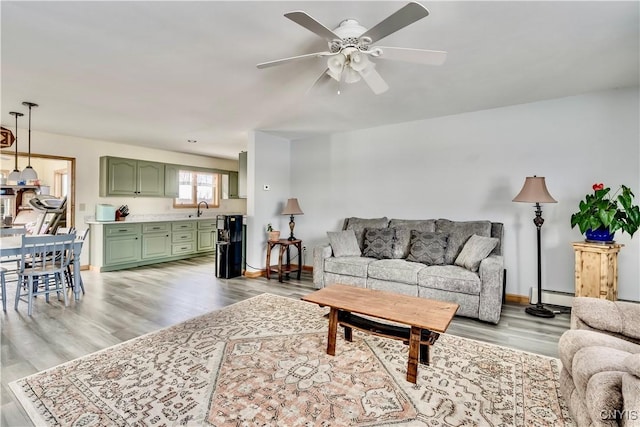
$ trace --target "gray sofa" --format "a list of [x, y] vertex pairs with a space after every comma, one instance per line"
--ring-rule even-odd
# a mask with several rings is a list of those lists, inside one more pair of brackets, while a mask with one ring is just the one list
[[[504, 264], [502, 253], [503, 224], [486, 221], [452, 221], [444, 219], [411, 220], [380, 218], [365, 219], [352, 217], [345, 220], [342, 230], [353, 230], [361, 253], [337, 256], [331, 243], [314, 248], [313, 274], [315, 287], [319, 289], [336, 282], [360, 287], [394, 292], [459, 304], [458, 315], [474, 318], [493, 323], [498, 323], [501, 312], [503, 292]], [[385, 229], [392, 231], [394, 245], [391, 252], [381, 258], [367, 256], [367, 240], [370, 234]], [[426, 236], [447, 240], [437, 248], [443, 251], [435, 260], [428, 254], [418, 252], [418, 258], [426, 256], [428, 261], [415, 262], [415, 254], [420, 238]], [[475, 262], [470, 262], [466, 255], [471, 238], [492, 242], [488, 254], [481, 255]], [[376, 245], [375, 236], [370, 246]]]
[[559, 341], [559, 354], [562, 364], [560, 376], [560, 391], [568, 403], [572, 416], [579, 427], [602, 426], [640, 426], [640, 304], [620, 301], [615, 302], [587, 297], [578, 297], [574, 299], [571, 318], [571, 328], [562, 335]]

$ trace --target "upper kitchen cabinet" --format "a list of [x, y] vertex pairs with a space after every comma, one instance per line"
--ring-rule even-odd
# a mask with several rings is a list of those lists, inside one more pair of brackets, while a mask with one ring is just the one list
[[115, 196], [133, 196], [156, 197], [165, 197], [165, 165], [161, 163], [105, 156], [100, 158], [100, 197]]
[[164, 193], [165, 197], [175, 198], [179, 197], [179, 175], [180, 167], [179, 165], [165, 164], [165, 174]]
[[239, 153], [239, 159], [238, 182], [238, 198], [247, 198], [247, 153], [248, 152], [244, 151]]

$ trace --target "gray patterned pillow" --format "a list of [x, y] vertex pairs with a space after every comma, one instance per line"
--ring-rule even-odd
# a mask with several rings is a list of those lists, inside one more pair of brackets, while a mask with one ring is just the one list
[[363, 256], [381, 259], [387, 259], [393, 257], [395, 238], [395, 229], [389, 228], [366, 228], [364, 232], [364, 245]]
[[394, 258], [401, 259], [405, 259], [408, 255], [410, 251], [410, 240], [411, 230], [424, 231], [435, 231], [435, 219], [423, 220], [390, 219], [389, 228], [396, 228], [396, 241], [394, 251]]
[[364, 232], [366, 228], [387, 228], [389, 221], [387, 217], [377, 218], [371, 218], [369, 219], [365, 218], [351, 217], [346, 219], [344, 230], [350, 230], [348, 229], [354, 230], [357, 240], [359, 246], [362, 252], [364, 248]]
[[439, 232], [422, 231], [412, 230], [410, 239], [411, 245], [410, 252], [406, 259], [409, 261], [423, 263], [427, 265], [440, 265], [444, 264], [445, 256], [445, 251], [447, 247], [448, 238], [448, 234]]

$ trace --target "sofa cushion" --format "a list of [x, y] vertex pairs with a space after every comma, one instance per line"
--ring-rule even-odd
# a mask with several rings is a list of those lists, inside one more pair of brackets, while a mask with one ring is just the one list
[[353, 230], [344, 230], [346, 231], [332, 232], [327, 232], [333, 253], [335, 257], [354, 256], [360, 256], [361, 252], [355, 234]]
[[395, 229], [389, 228], [366, 228], [364, 236], [364, 246], [362, 255], [366, 257], [370, 257], [378, 259], [385, 259], [392, 258], [394, 249], [395, 239]]
[[366, 228], [387, 228], [389, 221], [387, 217], [366, 219], [367, 218], [363, 218], [352, 217], [345, 219], [345, 230], [354, 230], [361, 252], [364, 247], [364, 232]]
[[369, 264], [368, 273], [369, 277], [381, 280], [398, 282], [408, 284], [417, 285], [417, 277], [419, 271], [426, 267], [424, 264], [397, 259], [385, 259], [375, 261]]
[[325, 259], [325, 272], [351, 276], [362, 277], [367, 278], [368, 265], [377, 259], [358, 256], [354, 256], [352, 257], [340, 257], [338, 258], [334, 257]]
[[445, 251], [447, 247], [448, 235], [443, 233], [413, 230], [411, 232], [411, 241], [410, 251], [406, 259], [409, 261], [422, 263], [428, 265], [440, 265], [444, 264]]
[[464, 268], [452, 265], [444, 265], [440, 266], [428, 266], [418, 272], [418, 286], [443, 290], [453, 292], [474, 295], [479, 295], [481, 287], [481, 282], [478, 274], [472, 272]]
[[491, 237], [491, 221], [453, 221], [445, 219], [438, 219], [436, 222], [436, 231], [449, 234], [449, 238], [445, 255], [444, 264], [452, 264], [462, 249], [468, 238], [474, 234], [487, 237]]
[[474, 272], [478, 271], [481, 261], [488, 256], [498, 243], [498, 239], [496, 238], [480, 236], [474, 234], [467, 240], [458, 256], [456, 258], [454, 264]]
[[404, 259], [409, 255], [410, 249], [410, 240], [411, 230], [426, 231], [435, 231], [435, 219], [423, 220], [415, 220], [391, 219], [389, 223], [389, 228], [393, 228], [396, 229], [396, 240], [393, 258]]
[[367, 288], [374, 290], [377, 290], [395, 293], [411, 296], [418, 297], [418, 288], [416, 284], [409, 284], [400, 282], [383, 280], [373, 278], [369, 277], [367, 280]]

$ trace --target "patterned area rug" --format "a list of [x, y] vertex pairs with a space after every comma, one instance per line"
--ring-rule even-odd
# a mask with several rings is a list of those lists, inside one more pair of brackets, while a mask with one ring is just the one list
[[402, 342], [373, 336], [355, 331], [353, 342], [349, 343], [339, 336], [335, 356], [326, 355], [327, 310], [305, 302], [264, 294], [219, 310], [132, 340], [13, 382], [10, 386], [36, 425], [101, 426], [165, 426], [184, 425], [201, 426], [374, 426], [387, 425], [428, 426], [574, 426], [558, 388], [559, 360], [443, 334], [433, 347], [431, 366], [419, 366], [417, 385], [405, 381], [408, 349]]

